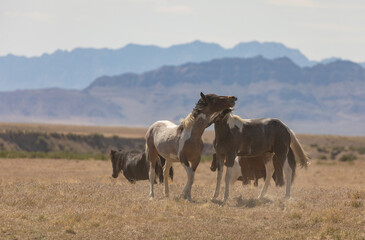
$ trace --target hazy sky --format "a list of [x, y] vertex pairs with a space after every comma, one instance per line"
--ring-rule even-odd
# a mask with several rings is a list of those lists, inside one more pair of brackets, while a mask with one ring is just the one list
[[269, 41], [280, 42], [291, 48], [296, 48], [312, 60], [318, 60], [334, 56], [361, 62], [365, 61], [365, 0], [359, 0], [240, 0], [102, 0], [98, 1], [88, 0], [0, 0], [0, 57], [11, 53], [17, 55], [36, 56], [46, 52], [51, 53], [58, 49], [69, 50], [77, 47], [110, 48], [120, 48], [129, 43], [150, 44], [167, 47], [176, 44], [198, 40], [217, 43], [227, 48], [232, 47], [240, 42], [246, 42], [256, 40], [263, 42]]

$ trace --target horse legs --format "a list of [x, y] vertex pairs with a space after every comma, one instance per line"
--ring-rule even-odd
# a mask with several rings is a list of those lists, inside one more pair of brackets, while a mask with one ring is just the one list
[[233, 167], [227, 167], [225, 178], [225, 192], [223, 202], [224, 203], [228, 200], [229, 196], [229, 187], [232, 175]]
[[185, 187], [182, 193], [182, 197], [185, 199], [189, 199], [187, 200], [192, 201], [191, 198], [191, 193], [192, 185], [194, 181], [194, 178], [195, 172], [200, 162], [200, 156], [191, 162], [191, 168], [188, 161], [186, 158], [187, 157], [180, 157], [180, 160], [187, 173], [187, 177], [188, 179]]
[[214, 194], [212, 198], [212, 200], [214, 200], [219, 196], [221, 180], [222, 178], [223, 169], [224, 161], [224, 155], [220, 155], [216, 154], [216, 162], [218, 171], [217, 172], [217, 177], [216, 186]]
[[155, 174], [155, 170], [158, 154], [158, 153], [155, 147], [153, 146], [148, 146], [146, 143], [146, 154], [147, 160], [150, 164], [149, 172], [150, 188], [150, 192], [149, 196], [151, 201], [154, 197], [154, 191], [153, 186], [154, 188]]
[[290, 198], [290, 194], [292, 179], [292, 170], [288, 162], [288, 160], [286, 160], [284, 164], [284, 171], [286, 182], [286, 193], [284, 198]]
[[273, 161], [274, 160], [270, 159], [265, 163], [266, 175], [265, 182], [260, 194], [258, 198], [261, 199], [265, 194], [269, 185], [271, 179], [274, 172], [274, 168]]
[[172, 165], [172, 162], [167, 159], [166, 159], [163, 172], [164, 180], [164, 193], [165, 197], [168, 197], [169, 196], [169, 192], [168, 179], [170, 169]]
[[187, 179], [188, 179], [186, 184], [183, 190], [182, 195], [183, 198], [188, 200], [191, 201], [191, 190], [194, 179], [194, 176], [195, 172], [191, 169], [189, 165], [187, 165], [184, 163], [182, 163], [183, 166], [186, 171], [187, 175]]
[[231, 156], [227, 156], [227, 160], [226, 163], [227, 167], [225, 179], [225, 192], [223, 202], [223, 204], [225, 204], [229, 197], [229, 188], [233, 172], [233, 168], [235, 159], [235, 156], [233, 155], [229, 155]]

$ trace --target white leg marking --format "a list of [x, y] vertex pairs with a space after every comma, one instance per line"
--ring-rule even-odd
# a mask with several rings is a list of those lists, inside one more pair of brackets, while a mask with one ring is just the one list
[[266, 177], [264, 185], [258, 198], [261, 199], [265, 194], [269, 185], [271, 179], [274, 172], [274, 167], [272, 159], [265, 164], [266, 173]]
[[286, 182], [286, 191], [285, 198], [290, 198], [291, 183], [292, 179], [292, 170], [288, 162], [288, 160], [287, 158], [284, 164], [284, 171]]
[[212, 196], [212, 200], [215, 200], [219, 195], [221, 182], [223, 170], [223, 165], [222, 168], [219, 170], [217, 170], [217, 179], [215, 192], [213, 198]]
[[187, 175], [187, 182], [185, 187], [182, 193], [183, 198], [188, 199], [190, 202], [191, 200], [191, 190], [194, 179], [194, 171], [189, 167], [184, 164], [182, 164], [186, 171]]
[[225, 179], [225, 191], [223, 203], [224, 203], [228, 200], [229, 196], [229, 187], [232, 175], [233, 167], [227, 167], [227, 169]]
[[150, 192], [149, 197], [150, 195], [150, 199], [151, 201], [154, 197], [154, 191], [153, 186], [154, 188], [155, 172], [155, 168], [152, 167], [152, 163], [150, 162], [149, 178], [150, 182]]

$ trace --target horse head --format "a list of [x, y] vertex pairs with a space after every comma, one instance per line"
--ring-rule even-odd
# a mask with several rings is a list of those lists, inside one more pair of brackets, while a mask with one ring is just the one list
[[233, 108], [237, 99], [235, 96], [219, 96], [215, 94], [208, 94], [204, 95], [202, 92], [200, 93], [201, 97], [193, 110], [193, 114], [196, 116], [200, 113], [202, 113], [209, 117], [210, 119], [209, 125], [213, 123], [215, 119], [220, 113], [226, 109], [230, 109]]
[[122, 153], [115, 151], [117, 150], [110, 150], [109, 157], [112, 163], [113, 172], [112, 176], [113, 178], [117, 178], [122, 169], [121, 168], [121, 159], [120, 154]]

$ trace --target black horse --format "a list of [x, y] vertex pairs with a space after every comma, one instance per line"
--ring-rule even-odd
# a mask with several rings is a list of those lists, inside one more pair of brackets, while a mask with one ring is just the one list
[[[131, 183], [135, 183], [135, 181], [142, 180], [149, 180], [149, 168], [150, 164], [147, 162], [146, 155], [144, 152], [116, 150], [110, 150], [109, 156], [112, 163], [113, 171], [112, 177], [117, 178], [120, 172], [123, 171], [123, 174], [127, 180]], [[166, 160], [162, 157], [160, 155], [156, 165], [155, 172], [159, 178], [159, 182], [163, 183], [164, 179], [163, 174], [163, 168], [166, 164]], [[173, 169], [171, 166], [169, 173], [171, 180], [173, 180]]]

